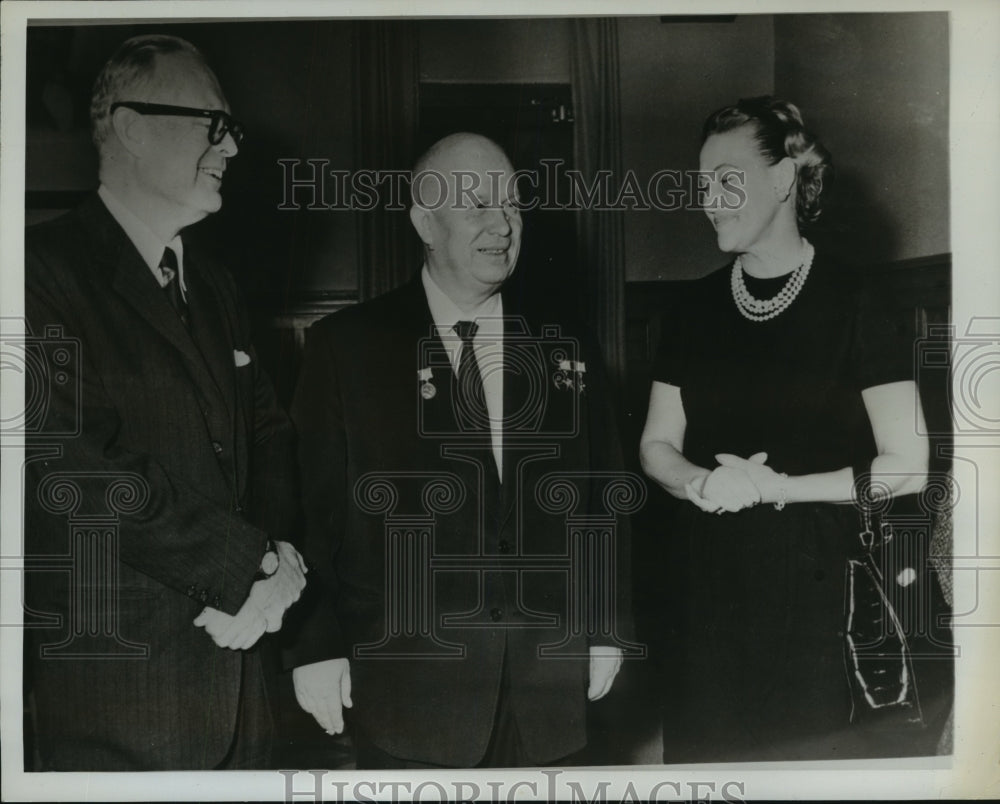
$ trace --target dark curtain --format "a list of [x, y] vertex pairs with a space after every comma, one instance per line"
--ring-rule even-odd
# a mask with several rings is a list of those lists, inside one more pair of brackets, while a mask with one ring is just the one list
[[[575, 164], [588, 182], [601, 170], [610, 170], [612, 178], [608, 188], [612, 199], [616, 196], [622, 175], [618, 31], [616, 20], [605, 18], [573, 19], [572, 75], [575, 113]], [[587, 309], [589, 321], [601, 342], [610, 377], [620, 389], [625, 373], [625, 273], [623, 212], [580, 209], [577, 213], [578, 255], [587, 279]]]
[[[356, 170], [410, 170], [414, 159], [418, 106], [418, 39], [414, 21], [400, 20], [354, 22], [353, 109]], [[358, 211], [359, 296], [362, 301], [382, 294], [406, 282], [418, 268], [419, 246], [405, 209], [389, 209], [389, 182], [380, 184], [380, 195], [373, 209]], [[408, 207], [408, 184], [403, 184], [404, 195], [393, 206]]]

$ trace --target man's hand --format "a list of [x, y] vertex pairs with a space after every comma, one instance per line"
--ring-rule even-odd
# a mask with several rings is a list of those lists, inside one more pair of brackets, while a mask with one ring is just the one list
[[252, 587], [246, 605], [251, 603], [262, 613], [267, 625], [266, 630], [271, 633], [280, 630], [284, 614], [290, 606], [298, 600], [306, 583], [305, 574], [307, 570], [303, 559], [296, 549], [288, 542], [275, 542], [279, 557], [278, 569], [271, 577], [255, 582]]
[[280, 629], [285, 611], [298, 600], [305, 585], [305, 563], [296, 549], [287, 542], [276, 542], [279, 555], [279, 565], [275, 574], [268, 578], [257, 581], [252, 585], [248, 598], [236, 615], [232, 616], [211, 607], [206, 607], [193, 622], [196, 627], [204, 627], [218, 646], [235, 650], [244, 650], [253, 646], [265, 632], [274, 632]]
[[590, 656], [588, 699], [593, 702], [607, 695], [622, 664], [622, 652], [620, 648], [609, 646], [590, 646]]
[[212, 607], [205, 607], [193, 621], [195, 626], [204, 628], [219, 647], [240, 650], [248, 649], [256, 643], [266, 630], [267, 622], [256, 608], [250, 608], [246, 602], [237, 614], [232, 616]]
[[349, 661], [345, 657], [314, 663], [293, 669], [293, 682], [296, 698], [302, 709], [311, 714], [322, 728], [330, 735], [339, 734], [344, 730], [343, 707], [352, 708]]

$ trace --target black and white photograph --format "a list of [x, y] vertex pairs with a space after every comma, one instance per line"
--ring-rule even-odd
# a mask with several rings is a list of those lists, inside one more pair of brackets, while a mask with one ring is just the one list
[[1000, 152], [1000, 8], [984, 2], [854, 4], [668, 2], [605, 6], [291, 3], [35, 2], [4, 2], [0, 296], [3, 800], [748, 800], [794, 798], [974, 798], [1000, 795], [1000, 523], [996, 498], [1000, 440]]

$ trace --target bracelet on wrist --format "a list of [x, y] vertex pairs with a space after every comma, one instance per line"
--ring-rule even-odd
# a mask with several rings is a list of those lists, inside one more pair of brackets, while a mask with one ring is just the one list
[[786, 484], [789, 476], [783, 472], [779, 474], [781, 480], [778, 491], [778, 499], [774, 504], [774, 509], [777, 511], [781, 511], [785, 508], [787, 501], [786, 492]]

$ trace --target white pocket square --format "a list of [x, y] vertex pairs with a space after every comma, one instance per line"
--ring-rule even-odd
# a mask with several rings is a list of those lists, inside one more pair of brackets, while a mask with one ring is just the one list
[[242, 367], [248, 365], [251, 361], [250, 356], [246, 353], [238, 349], [234, 351], [234, 359], [236, 367]]

